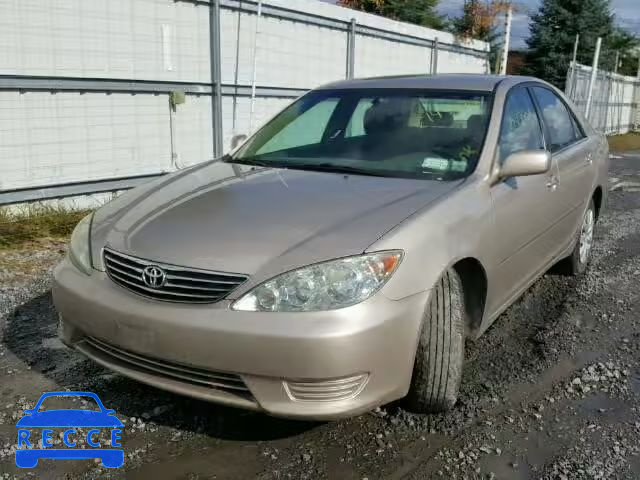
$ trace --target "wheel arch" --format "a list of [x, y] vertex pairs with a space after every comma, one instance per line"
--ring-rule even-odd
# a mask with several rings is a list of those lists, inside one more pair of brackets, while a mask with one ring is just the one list
[[477, 258], [473, 257], [465, 257], [455, 262], [451, 268], [459, 275], [462, 282], [466, 313], [467, 323], [466, 328], [468, 337], [473, 337], [475, 332], [479, 331], [485, 312], [488, 288], [488, 280], [485, 268]]
[[595, 215], [596, 219], [598, 219], [600, 215], [602, 209], [603, 197], [603, 190], [602, 188], [599, 184], [595, 189], [592, 195], [592, 199], [594, 203], [595, 211]]

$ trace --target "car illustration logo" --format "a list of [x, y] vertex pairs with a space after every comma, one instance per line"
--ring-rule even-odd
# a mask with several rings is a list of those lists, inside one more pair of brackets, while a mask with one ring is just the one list
[[145, 267], [142, 273], [142, 278], [145, 284], [146, 285], [151, 288], [158, 289], [165, 285], [166, 279], [166, 274], [163, 269], [154, 265]]
[[[114, 410], [106, 409], [96, 393], [76, 391], [57, 391], [43, 394], [33, 409], [25, 409], [25, 415], [16, 422], [18, 429], [18, 445], [15, 451], [15, 464], [21, 468], [34, 468], [40, 459], [100, 459], [105, 468], [120, 468], [124, 462], [124, 452], [119, 441], [123, 424], [114, 414]], [[41, 409], [42, 402], [49, 397], [89, 397], [94, 400], [99, 410], [75, 409], [59, 409], [47, 410]], [[60, 434], [62, 441], [67, 448], [54, 448], [54, 428], [65, 428]], [[109, 432], [109, 439], [107, 448], [101, 445], [99, 437], [101, 433], [100, 428]], [[87, 434], [80, 433], [78, 429], [88, 429]], [[41, 427], [41, 436], [37, 435]], [[86, 443], [81, 448], [80, 443]]]

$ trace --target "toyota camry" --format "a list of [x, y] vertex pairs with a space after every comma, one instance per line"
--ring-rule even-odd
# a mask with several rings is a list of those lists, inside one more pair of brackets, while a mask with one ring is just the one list
[[477, 338], [552, 265], [577, 276], [587, 269], [594, 238], [594, 227], [606, 201], [608, 145], [558, 89], [535, 78], [467, 75], [389, 77], [342, 81], [311, 90], [222, 157], [165, 176], [123, 194], [82, 220], [73, 234], [68, 255], [56, 269], [53, 296], [60, 315], [61, 340], [103, 366], [144, 383], [200, 399], [295, 418], [330, 419], [355, 415], [401, 398], [407, 407], [419, 412], [439, 412], [455, 405], [463, 370], [465, 343]]

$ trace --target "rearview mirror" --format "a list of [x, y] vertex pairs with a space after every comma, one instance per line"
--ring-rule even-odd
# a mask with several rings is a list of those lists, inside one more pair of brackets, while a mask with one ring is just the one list
[[543, 150], [527, 150], [511, 154], [505, 160], [499, 170], [499, 176], [501, 179], [509, 177], [527, 176], [543, 174], [549, 171], [551, 167], [551, 156], [550, 152]]
[[247, 139], [247, 135], [243, 134], [237, 134], [239, 135], [234, 135], [231, 140], [231, 149], [234, 149], [242, 143]]

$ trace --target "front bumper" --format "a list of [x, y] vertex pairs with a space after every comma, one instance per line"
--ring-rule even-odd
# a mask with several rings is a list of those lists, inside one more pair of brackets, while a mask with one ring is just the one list
[[[208, 305], [190, 305], [162, 302], [146, 299], [116, 285], [103, 272], [95, 271], [89, 276], [81, 273], [66, 258], [55, 270], [53, 292], [54, 302], [62, 318], [60, 334], [62, 340], [104, 366], [145, 383], [181, 394], [234, 406], [264, 411], [273, 415], [296, 418], [331, 419], [355, 415], [404, 396], [409, 388], [420, 323], [427, 300], [427, 291], [395, 302], [380, 293], [360, 304], [337, 311], [294, 313], [239, 312], [230, 310], [228, 300]], [[247, 389], [233, 387], [243, 384]]]

